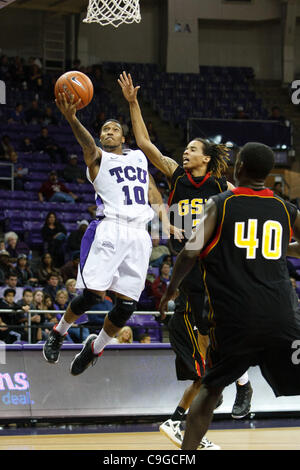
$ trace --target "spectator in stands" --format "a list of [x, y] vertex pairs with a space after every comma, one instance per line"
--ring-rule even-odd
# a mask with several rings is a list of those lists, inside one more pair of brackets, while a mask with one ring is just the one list
[[273, 192], [285, 200], [289, 201], [289, 197], [284, 193], [284, 189], [282, 181], [277, 181], [276, 183], [275, 181], [273, 188], [272, 187]]
[[275, 120], [280, 122], [281, 124], [286, 125], [287, 119], [286, 121], [286, 117], [282, 115], [281, 110], [279, 106], [276, 105], [272, 107], [270, 116], [269, 117], [270, 120]]
[[82, 168], [78, 165], [78, 156], [75, 154], [71, 154], [69, 157], [69, 162], [66, 166], [63, 171], [63, 177], [67, 182], [71, 183], [75, 183], [82, 184], [87, 182], [85, 175], [85, 173]]
[[47, 308], [45, 301], [45, 296], [42, 290], [40, 289], [38, 289], [34, 291], [33, 295], [33, 299], [32, 301], [34, 310], [39, 310], [43, 311], [48, 309]]
[[235, 119], [249, 119], [249, 116], [245, 111], [243, 106], [238, 106], [236, 110], [236, 112], [234, 116], [232, 117]]
[[59, 282], [62, 283], [62, 278], [60, 274], [60, 270], [54, 266], [53, 259], [50, 253], [47, 252], [42, 255], [37, 271], [37, 275], [39, 284], [42, 286], [46, 285], [47, 280], [47, 276], [51, 273], [55, 273], [58, 277], [59, 278]]
[[1, 143], [2, 151], [1, 149], [2, 157], [3, 159], [8, 160], [9, 160], [10, 156], [11, 153], [15, 151], [15, 149], [11, 141], [11, 139], [8, 135], [4, 135], [1, 139]]
[[14, 263], [16, 262], [18, 257], [20, 254], [24, 254], [28, 256], [30, 252], [30, 249], [26, 243], [20, 240], [18, 235], [15, 232], [12, 231], [5, 233], [4, 237], [5, 245], [6, 249], [9, 254], [11, 258], [11, 262]]
[[90, 223], [86, 220], [84, 219], [78, 222], [77, 221], [78, 227], [78, 228], [70, 233], [67, 240], [67, 248], [73, 253], [80, 250], [81, 242], [81, 241], [86, 230], [89, 224]]
[[133, 341], [133, 333], [131, 327], [127, 326], [124, 326], [119, 332], [117, 336], [114, 338], [112, 340], [110, 344], [131, 344]]
[[32, 100], [29, 108], [25, 110], [25, 119], [28, 125], [29, 124], [40, 124], [42, 119], [42, 112], [40, 108], [39, 102], [36, 100]]
[[6, 250], [1, 250], [0, 253], [0, 284], [2, 287], [5, 283], [5, 281], [9, 276], [10, 272], [12, 271], [14, 267], [12, 262], [11, 261], [9, 252]]
[[150, 344], [151, 342], [151, 338], [149, 334], [145, 333], [140, 336], [139, 342], [145, 344]]
[[53, 113], [53, 108], [52, 110], [51, 106], [46, 106], [44, 113], [42, 117], [42, 125], [45, 126], [52, 125], [57, 126], [58, 124], [58, 120]]
[[46, 219], [41, 232], [44, 244], [44, 251], [50, 253], [53, 259], [53, 263], [55, 267], [60, 268], [64, 263], [64, 247], [67, 231], [65, 227], [57, 218], [56, 214], [52, 211], [47, 214]]
[[[171, 277], [171, 267], [169, 263], [164, 262], [161, 267], [159, 273], [159, 275], [152, 284], [152, 292], [155, 299], [155, 307], [158, 311], [159, 304], [162, 297], [166, 290]], [[169, 308], [170, 310], [174, 309], [174, 302], [170, 300]]]
[[154, 233], [152, 236], [152, 244], [153, 246], [152, 251], [149, 262], [150, 266], [156, 267], [160, 267], [163, 261], [164, 256], [169, 255], [171, 255], [169, 248], [165, 245], [160, 245], [159, 233]]
[[59, 284], [59, 279], [56, 273], [51, 273], [47, 276], [47, 280], [46, 285], [43, 289], [43, 292], [45, 296], [45, 302], [46, 300], [46, 294], [48, 294], [51, 298], [54, 305], [54, 301], [55, 303], [57, 293], [61, 288]]
[[61, 267], [60, 271], [64, 284], [68, 279], [72, 278], [76, 278], [77, 277], [78, 267], [80, 260], [80, 252], [78, 251], [73, 253], [72, 257], [73, 258]]
[[10, 72], [10, 68], [9, 59], [7, 55], [2, 55], [0, 59], [0, 79], [5, 81], [10, 80], [11, 76]]
[[1, 286], [0, 291], [0, 296], [3, 296], [4, 291], [9, 288], [14, 290], [15, 294], [14, 301], [17, 302], [22, 299], [23, 292], [23, 288], [21, 287], [17, 287], [17, 282], [18, 280], [17, 275], [15, 271], [10, 271], [8, 275], [5, 280], [5, 285]]
[[18, 286], [22, 286], [22, 287], [30, 285], [31, 286], [37, 286], [38, 284], [38, 279], [34, 274], [28, 263], [28, 259], [26, 255], [27, 254], [22, 254], [18, 255], [17, 261], [15, 269], [18, 279]]
[[38, 195], [40, 202], [44, 201], [45, 198], [49, 202], [58, 202], [75, 203], [76, 200], [78, 200], [78, 196], [71, 192], [63, 183], [58, 181], [57, 172], [54, 170], [49, 173], [49, 179], [42, 184], [39, 190]]
[[[42, 339], [42, 331], [39, 327], [41, 323], [41, 316], [38, 314], [31, 314], [31, 323], [32, 327], [31, 332], [31, 342], [34, 343]], [[30, 311], [34, 309], [33, 298], [33, 293], [31, 289], [28, 288], [24, 289], [22, 299], [17, 302], [20, 308], [28, 306], [27, 316]], [[23, 340], [28, 341], [28, 331], [29, 330], [25, 329], [21, 336]], [[28, 323], [28, 318], [24, 323], [27, 325]]]
[[17, 152], [13, 151], [12, 153], [11, 151], [9, 158], [9, 162], [13, 164], [14, 182], [14, 189], [16, 190], [23, 191], [24, 189], [24, 185], [27, 180], [28, 170], [28, 168], [24, 168], [22, 164], [18, 162], [18, 156]]
[[164, 203], [167, 204], [168, 200], [168, 186], [167, 182], [163, 181], [162, 181], [157, 184], [157, 187], [162, 197]]
[[42, 127], [40, 135], [36, 140], [35, 143], [36, 148], [38, 151], [47, 153], [50, 157], [53, 163], [59, 163], [67, 161], [67, 152], [65, 148], [58, 145], [53, 138], [49, 136], [49, 132], [47, 127]]
[[65, 283], [65, 287], [68, 294], [68, 302], [71, 302], [72, 299], [76, 297], [77, 293], [76, 292], [76, 279], [74, 278], [75, 279], [69, 278]]
[[17, 103], [14, 109], [15, 110], [12, 110], [8, 119], [8, 123], [12, 124], [16, 123], [21, 124], [25, 124], [25, 117], [24, 108], [22, 103]]
[[20, 150], [25, 153], [31, 153], [35, 151], [36, 149], [35, 145], [31, 141], [31, 140], [27, 135], [22, 141], [21, 143]]
[[[97, 311], [102, 312], [100, 311], [106, 312], [111, 311], [113, 307], [113, 303], [111, 298], [110, 297], [106, 295], [106, 291], [105, 291], [98, 295], [101, 297], [101, 301], [97, 304], [92, 307], [90, 311]], [[88, 314], [90, 332], [92, 333], [95, 332], [99, 332], [103, 325], [106, 314]]]
[[27, 312], [29, 311], [29, 307], [27, 306], [20, 307], [15, 301], [15, 289], [11, 288], [7, 288], [3, 293], [3, 298], [0, 299], [0, 310], [11, 309], [13, 312], [5, 312], [1, 313], [1, 319], [8, 327], [7, 331], [8, 335], [7, 339], [9, 344], [19, 340], [21, 340], [22, 335], [24, 335], [24, 327], [27, 320]]
[[30, 68], [28, 80], [28, 88], [38, 93], [38, 92], [42, 91], [43, 85], [43, 76], [41, 67], [39, 67], [38, 63], [33, 63]]
[[56, 293], [54, 304], [54, 308], [57, 310], [65, 310], [67, 307], [69, 302], [68, 298], [68, 294], [66, 290], [64, 289], [59, 289]]

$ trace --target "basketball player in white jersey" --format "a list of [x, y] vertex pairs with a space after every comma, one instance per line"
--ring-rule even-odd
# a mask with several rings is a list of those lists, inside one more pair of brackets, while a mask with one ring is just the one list
[[[136, 304], [144, 287], [152, 246], [151, 238], [146, 228], [154, 213], [148, 202], [148, 190], [150, 203], [161, 203], [150, 195], [161, 196], [153, 182], [149, 185], [148, 162], [141, 150], [130, 150], [124, 155], [122, 147], [124, 140], [121, 124], [114, 120], [107, 120], [102, 127], [100, 135], [101, 149], [95, 143], [94, 139], [76, 117], [76, 103], [72, 100], [68, 103], [64, 94], [60, 94], [55, 103], [69, 123], [77, 140], [83, 149], [84, 160], [87, 166], [87, 178], [93, 185], [96, 193], [97, 217], [90, 224], [82, 240], [79, 266], [76, 287], [84, 291], [72, 300], [60, 322], [53, 329], [44, 345], [43, 354], [46, 360], [51, 363], [57, 363], [64, 338], [73, 322], [100, 301], [100, 294], [109, 289], [116, 294], [116, 304], [106, 317], [99, 335], [91, 334], [86, 340], [80, 353], [76, 355], [71, 365], [71, 374], [79, 375], [101, 355], [105, 347], [126, 323], [136, 308]], [[167, 213], [163, 214], [167, 221]]]

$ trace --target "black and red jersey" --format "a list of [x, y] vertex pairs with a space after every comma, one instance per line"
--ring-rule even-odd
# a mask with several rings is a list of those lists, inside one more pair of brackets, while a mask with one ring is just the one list
[[[295, 316], [299, 314], [299, 304], [297, 296], [291, 285], [286, 262], [286, 251], [292, 236], [292, 229], [297, 213], [296, 206], [285, 201], [268, 189], [257, 191], [244, 187], [239, 187], [232, 191], [228, 191], [212, 197], [217, 207], [217, 227], [214, 235], [202, 251], [201, 256], [205, 284], [210, 306], [209, 320], [215, 325], [223, 350], [230, 351], [237, 339], [241, 342], [243, 337], [247, 338], [247, 331], [258, 338], [263, 331], [264, 336], [285, 338], [292, 337]], [[241, 349], [247, 350], [247, 344], [241, 343]]]
[[209, 173], [204, 176], [198, 177], [193, 177], [179, 165], [172, 176], [170, 194], [168, 202], [170, 217], [170, 223], [176, 227], [184, 229], [185, 239], [181, 244], [171, 236], [172, 248], [178, 253], [183, 247], [185, 243], [190, 237], [193, 229], [199, 221], [205, 202], [212, 196], [227, 190], [227, 182], [225, 177], [220, 178], [216, 178]]

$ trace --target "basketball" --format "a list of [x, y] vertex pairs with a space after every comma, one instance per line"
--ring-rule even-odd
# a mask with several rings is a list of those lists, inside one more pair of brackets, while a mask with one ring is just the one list
[[79, 71], [68, 71], [59, 77], [55, 84], [55, 97], [58, 98], [58, 93], [65, 93], [68, 102], [72, 95], [74, 95], [74, 102], [78, 101], [80, 97], [81, 101], [77, 107], [77, 110], [81, 109], [87, 106], [92, 100], [94, 91], [92, 82], [88, 76], [83, 73]]

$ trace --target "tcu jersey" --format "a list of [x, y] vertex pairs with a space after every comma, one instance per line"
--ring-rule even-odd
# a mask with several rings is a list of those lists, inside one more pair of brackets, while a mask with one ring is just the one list
[[297, 213], [296, 207], [277, 196], [269, 189], [258, 191], [243, 187], [239, 187], [234, 190], [212, 197], [217, 207], [217, 226], [214, 236], [202, 251], [201, 256], [204, 272], [204, 279], [210, 306], [209, 319], [216, 328], [216, 344], [222, 345], [223, 352], [228, 352], [233, 348], [243, 351], [247, 350], [247, 332], [251, 331], [252, 337], [258, 341], [262, 333], [268, 338], [292, 338], [295, 315], [299, 315], [299, 308], [297, 296], [292, 288], [286, 262], [286, 251], [292, 235], [292, 229]]
[[[185, 241], [190, 238], [192, 231], [200, 220], [200, 216], [204, 205], [208, 198], [214, 195], [227, 190], [227, 182], [225, 177], [219, 178], [215, 178], [208, 172], [205, 176], [193, 178], [191, 174], [187, 172], [179, 165], [172, 176], [171, 185], [171, 190], [168, 202], [169, 207], [170, 221], [171, 224], [184, 229]], [[171, 235], [171, 241], [173, 249], [178, 252], [183, 248], [184, 244], [179, 242]]]
[[121, 155], [102, 151], [102, 155], [99, 172], [94, 181], [91, 181], [88, 168], [87, 171], [87, 178], [93, 184], [96, 194], [97, 216], [103, 215], [111, 219], [117, 219], [126, 223], [132, 223], [138, 225], [147, 224], [153, 217], [154, 213], [148, 203], [148, 189], [149, 185], [148, 164], [146, 157], [140, 150], [130, 150]]

